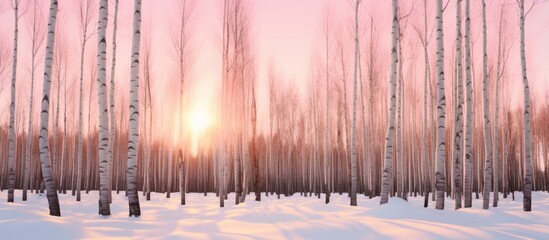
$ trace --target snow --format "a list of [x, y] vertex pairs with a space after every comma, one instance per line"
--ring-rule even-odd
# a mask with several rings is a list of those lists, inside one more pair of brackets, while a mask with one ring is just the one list
[[45, 195], [30, 194], [28, 202], [21, 202], [21, 191], [16, 190], [16, 203], [6, 203], [7, 191], [0, 192], [0, 233], [3, 239], [372, 239], [521, 239], [525, 238], [540, 239], [549, 239], [549, 193], [533, 192], [533, 212], [522, 212], [521, 193], [515, 193], [516, 202], [512, 202], [511, 195], [506, 200], [500, 195], [499, 207], [482, 210], [482, 199], [473, 199], [473, 208], [453, 210], [454, 202], [450, 199], [446, 199], [446, 210], [433, 210], [434, 202], [430, 202], [430, 208], [423, 208], [423, 197], [409, 198], [409, 202], [396, 198], [391, 198], [388, 204], [379, 206], [379, 198], [370, 199], [359, 195], [357, 208], [349, 206], [349, 200], [346, 195], [333, 194], [329, 205], [324, 204], [324, 196], [320, 199], [313, 197], [303, 197], [298, 194], [291, 197], [262, 196], [262, 202], [255, 202], [253, 194], [248, 196], [245, 203], [234, 206], [234, 194], [230, 194], [224, 208], [219, 208], [219, 199], [210, 193], [207, 197], [197, 193], [187, 195], [187, 206], [180, 206], [179, 193], [174, 193], [170, 199], [165, 199], [165, 194], [151, 193], [151, 201], [147, 201], [140, 195], [142, 216], [138, 218], [128, 217], [127, 200], [122, 192], [118, 195], [113, 192], [112, 216], [104, 217], [97, 214], [98, 191], [82, 194], [82, 202], [76, 202], [72, 195], [60, 195], [62, 218], [49, 216]]

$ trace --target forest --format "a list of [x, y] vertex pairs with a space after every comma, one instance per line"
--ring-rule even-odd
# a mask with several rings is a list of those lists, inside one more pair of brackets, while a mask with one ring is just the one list
[[[193, 205], [187, 199], [192, 193], [214, 194], [221, 208], [275, 197], [281, 199], [302, 196], [326, 204], [343, 196], [351, 207], [370, 201], [383, 205], [394, 199], [421, 198], [422, 207], [440, 210], [470, 208], [495, 209], [502, 198], [522, 198], [514, 204], [527, 212], [536, 211], [531, 192], [549, 192], [549, 89], [545, 68], [547, 51], [541, 38], [549, 20], [537, 22], [547, 9], [545, 1], [533, 0], [487, 1], [483, 0], [429, 0], [415, 1], [393, 0], [384, 4], [366, 0], [322, 1], [310, 32], [317, 33], [310, 38], [306, 68], [295, 74], [290, 66], [299, 60], [288, 59], [287, 63], [268, 55], [279, 50], [259, 50], [258, 35], [267, 32], [274, 42], [295, 32], [278, 33], [276, 28], [261, 30], [253, 6], [263, 4], [248, 0], [220, 0], [207, 3], [195, 0], [170, 1], [159, 7], [155, 1], [130, 0], [11, 0], [0, 3], [1, 34], [0, 51], [0, 191], [7, 191], [7, 203], [31, 201], [31, 194], [45, 194], [47, 199], [32, 204], [48, 206], [50, 216], [62, 216], [64, 207], [58, 196], [69, 196], [78, 202], [85, 197], [93, 198], [100, 215], [111, 216], [115, 196], [124, 195], [130, 217], [150, 214], [142, 208], [143, 201], [157, 201], [161, 194], [168, 198], [177, 198], [178, 205]], [[204, 5], [213, 5], [211, 12], [200, 12]], [[210, 28], [199, 22], [204, 19], [212, 19]], [[203, 31], [215, 32], [204, 36]]]

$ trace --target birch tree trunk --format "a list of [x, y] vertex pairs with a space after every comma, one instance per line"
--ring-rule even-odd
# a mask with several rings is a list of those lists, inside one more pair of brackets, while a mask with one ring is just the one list
[[114, 155], [115, 131], [115, 101], [114, 97], [115, 89], [115, 78], [116, 52], [117, 22], [118, 14], [119, 0], [115, 0], [115, 7], [113, 23], [113, 29], [112, 52], [110, 84], [110, 109], [109, 107], [110, 115], [110, 128], [108, 161], [109, 167], [108, 166], [109, 182], [108, 186], [109, 188], [109, 202], [112, 202], [112, 175]]
[[29, 170], [31, 158], [32, 141], [32, 130], [34, 115], [34, 86], [36, 63], [36, 57], [37, 53], [43, 42], [43, 35], [39, 32], [37, 24], [37, 11], [41, 10], [37, 7], [37, 3], [35, 1], [33, 11], [33, 19], [31, 37], [31, 52], [32, 50], [31, 59], [31, 81], [30, 96], [29, 117], [25, 153], [24, 173], [23, 186], [23, 190], [22, 201], [27, 201], [27, 191], [29, 179]]
[[252, 138], [251, 149], [254, 167], [254, 187], [256, 198], [255, 196], [255, 201], [261, 201], [261, 187], [260, 172], [259, 163], [260, 159], [258, 154], [259, 150], [257, 146], [257, 135], [256, 137], [257, 129], [257, 110], [256, 103], [255, 84], [255, 80], [256, 79], [252, 80], [251, 97], [251, 111], [252, 133]]
[[15, 175], [15, 168], [16, 146], [15, 124], [15, 120], [16, 78], [17, 63], [18, 39], [18, 30], [19, 10], [19, 6], [20, 0], [14, 0], [12, 6], [13, 6], [15, 22], [14, 39], [13, 57], [12, 64], [12, 72], [11, 91], [10, 106], [9, 129], [9, 148], [8, 171], [8, 202], [14, 202]]
[[184, 205], [186, 204], [185, 195], [185, 184], [184, 169], [184, 165], [183, 161], [184, 161], [183, 155], [181, 149], [178, 154], [178, 171], [179, 181], [180, 201], [180, 205]]
[[437, 61], [436, 60], [437, 86], [437, 117], [436, 140], [436, 160], [435, 164], [436, 188], [436, 203], [435, 208], [440, 210], [444, 209], [445, 178], [445, 113], [446, 105], [445, 94], [444, 63], [444, 56], [443, 33], [443, 15], [442, 0], [437, 0], [436, 19]]
[[488, 80], [487, 47], [487, 41], [486, 18], [486, 7], [485, 0], [482, 0], [483, 33], [483, 99], [484, 107], [483, 105], [484, 115], [484, 130], [485, 152], [485, 167], [484, 180], [483, 203], [483, 209], [488, 209], [490, 200], [490, 193], [492, 189], [492, 155], [491, 136], [490, 129], [491, 131], [490, 120], [489, 100], [488, 89]]
[[40, 118], [41, 122], [39, 142], [40, 148], [41, 166], [43, 178], [47, 191], [47, 197], [51, 216], [61, 216], [59, 202], [54, 180], [52, 174], [50, 163], [48, 140], [49, 112], [49, 105], [51, 81], [53, 55], [55, 36], [56, 19], [58, 7], [58, 0], [51, 0], [48, 26], [47, 41], [45, 57], [44, 83], [43, 88], [43, 97], [41, 103], [41, 111]]
[[109, 185], [110, 181], [109, 170], [109, 127], [108, 123], [109, 119], [107, 104], [106, 68], [106, 31], [108, 20], [108, 0], [101, 0], [99, 10], [98, 37], [97, 70], [98, 80], [97, 79], [98, 93], [98, 103], [99, 139], [99, 161], [100, 187], [99, 211], [101, 215], [106, 216], [110, 215], [110, 206], [109, 193], [110, 189]]
[[519, 4], [520, 20], [519, 18], [520, 30], [520, 52], [522, 73], [524, 92], [524, 100], [523, 125], [524, 157], [525, 161], [523, 195], [523, 210], [528, 212], [531, 211], [532, 171], [532, 149], [531, 145], [532, 139], [531, 135], [530, 104], [530, 92], [527, 73], [525, 46], [525, 23], [524, 4], [524, 0], [520, 0]]
[[396, 196], [403, 199], [403, 176], [404, 172], [403, 163], [403, 144], [402, 129], [403, 97], [403, 62], [401, 41], [403, 37], [400, 30], [400, 15], [399, 18], [399, 33], [398, 49], [397, 51], [399, 60], [397, 74], [398, 72], [397, 81], [397, 99], [396, 122], [396, 166]]
[[353, 97], [353, 114], [351, 136], [352, 145], [351, 165], [351, 198], [350, 202], [351, 206], [357, 206], [357, 186], [358, 182], [357, 175], [357, 152], [356, 129], [356, 115], [357, 95], [358, 61], [359, 49], [358, 26], [358, 12], [360, 0], [356, 0], [355, 13], [355, 59], [354, 74]]
[[494, 140], [494, 145], [493, 149], [494, 155], [493, 154], [494, 160], [494, 190], [493, 207], [497, 207], [499, 195], [499, 165], [498, 134], [498, 129], [499, 99], [499, 85], [500, 79], [502, 75], [501, 71], [502, 71], [503, 58], [502, 51], [502, 39], [503, 15], [504, 9], [502, 5], [500, 16], [499, 28], [498, 33], [498, 60], [496, 74], [495, 97], [494, 126], [493, 138]]
[[330, 132], [329, 109], [329, 53], [329, 31], [328, 21], [327, 19], [325, 32], [326, 50], [326, 105], [325, 128], [324, 151], [324, 188], [326, 196], [325, 199], [325, 203], [328, 204], [330, 200], [330, 193], [331, 189], [329, 187], [329, 180], [330, 182], [329, 175], [330, 168], [329, 157], [329, 145], [330, 135], [329, 130]]
[[397, 51], [399, 34], [398, 4], [398, 0], [393, 0], [392, 3], [393, 16], [392, 27], [392, 37], [391, 60], [390, 90], [391, 98], [390, 96], [389, 122], [385, 142], [385, 157], [381, 190], [381, 199], [380, 204], [384, 204], [388, 202], [388, 198], [389, 192], [393, 190], [390, 188], [392, 179], [393, 145], [393, 141], [395, 130], [395, 121], [396, 99], [397, 70], [398, 61], [398, 55]]
[[465, 0], [465, 57], [466, 103], [467, 112], [466, 112], [465, 135], [465, 163], [464, 192], [464, 207], [469, 209], [472, 205], [472, 166], [472, 146], [473, 112], [472, 97], [473, 93], [472, 84], [471, 61], [470, 36], [470, 31], [471, 27], [470, 20], [470, 0]]
[[[366, 142], [366, 123], [365, 112], [364, 93], [361, 64], [360, 46], [359, 44], [358, 57], [358, 67], [360, 87], [361, 97], [360, 95], [361, 101], [361, 105], [362, 127], [362, 135], [363, 165], [364, 169], [363, 176], [364, 191], [365, 195], [371, 195], [370, 180], [370, 172], [371, 158], [366, 156], [370, 156], [367, 151], [368, 149]], [[373, 150], [372, 146], [370, 144], [370, 155]], [[373, 121], [369, 123], [373, 126]], [[369, 137], [372, 138], [373, 134]], [[371, 144], [371, 139], [370, 142]]]
[[133, 29], [133, 36], [131, 54], [130, 88], [130, 100], [129, 107], [130, 113], [129, 126], [128, 161], [126, 173], [127, 183], [127, 190], [129, 205], [129, 217], [133, 216], [137, 217], [141, 215], [139, 199], [137, 192], [137, 172], [139, 137], [139, 55], [141, 32], [141, 0], [134, 0]]
[[[168, 168], [167, 183], [166, 198], [170, 198], [171, 189], [172, 181], [172, 171], [173, 157], [173, 153], [170, 151], [168, 158]], [[183, 191], [183, 197], [185, 196]]]
[[[80, 79], [79, 102], [78, 124], [77, 163], [77, 167], [76, 196], [76, 201], [81, 201], [81, 195], [82, 169], [83, 147], [83, 138], [82, 134], [83, 118], [83, 84], [84, 64], [84, 60], [86, 44], [92, 34], [88, 35], [88, 27], [91, 20], [90, 15], [91, 1], [86, 1], [85, 10], [83, 5], [79, 5], [80, 17], [80, 22], [82, 29], [82, 33], [80, 57]], [[73, 197], [74, 195], [74, 186], [73, 188]], [[84, 4], [82, 1], [80, 4]]]
[[427, 127], [428, 117], [428, 108], [427, 100], [430, 93], [430, 89], [429, 85], [430, 79], [429, 63], [428, 52], [428, 45], [429, 41], [427, 31], [427, 2], [428, 1], [424, 0], [424, 22], [423, 43], [422, 41], [424, 52], [424, 102], [423, 115], [424, 119], [423, 124], [423, 134], [422, 155], [424, 178], [424, 187], [425, 191], [424, 202], [424, 208], [428, 207], [429, 199], [430, 184], [429, 169], [430, 164], [428, 150], [427, 152], [428, 140], [428, 131]]
[[53, 173], [54, 177], [58, 179], [58, 184], [55, 186], [61, 186], [60, 181], [59, 174], [61, 171], [59, 166], [62, 166], [62, 163], [55, 163], [59, 161], [58, 147], [59, 123], [60, 108], [61, 96], [60, 98], [61, 78], [61, 69], [64, 69], [66, 73], [66, 67], [62, 67], [63, 65], [64, 59], [66, 55], [65, 53], [59, 45], [62, 45], [58, 42], [56, 53], [56, 57], [54, 57], [55, 61], [54, 60], [57, 73], [57, 86], [56, 97], [57, 101], [56, 103], [55, 118], [54, 127], [53, 154], [53, 158], [56, 160], [52, 163], [54, 171]]
[[462, 180], [463, 164], [462, 162], [463, 154], [462, 150], [463, 146], [463, 101], [462, 97], [463, 91], [463, 78], [462, 55], [461, 48], [462, 44], [461, 17], [462, 0], [457, 0], [456, 27], [457, 37], [456, 41], [457, 81], [457, 111], [455, 114], [454, 129], [455, 127], [453, 160], [454, 168], [453, 170], [454, 178], [455, 210], [462, 208]]

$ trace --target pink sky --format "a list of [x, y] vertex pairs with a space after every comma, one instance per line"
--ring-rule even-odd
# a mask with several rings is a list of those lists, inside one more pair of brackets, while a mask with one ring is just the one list
[[[330, 4], [334, 9], [332, 28], [337, 29], [347, 42], [351, 35], [352, 8], [350, 0], [252, 0], [252, 35], [257, 58], [260, 102], [258, 108], [265, 115], [269, 109], [264, 100], [268, 97], [265, 85], [267, 68], [270, 62], [274, 63], [285, 84], [294, 84], [304, 96], [311, 77], [312, 62], [324, 45], [321, 35], [323, 9]], [[190, 108], [213, 108], [220, 80], [220, 49], [219, 37], [221, 30], [220, 1], [211, 0], [203, 1], [199, 0], [194, 21], [194, 31], [192, 43], [195, 61], [193, 66], [189, 94]], [[174, 0], [155, 1], [143, 0], [143, 31], [152, 33], [154, 68], [155, 105], [160, 106], [168, 104], [163, 96], [171, 94], [174, 87], [167, 84], [175, 65], [170, 57], [169, 24], [175, 17]], [[549, 3], [544, 3], [536, 6], [527, 19], [527, 46], [529, 78], [535, 98], [544, 99], [548, 89], [549, 68], [547, 67], [549, 52]], [[133, 0], [121, 0], [118, 33], [117, 94], [125, 99], [128, 94], [131, 36]], [[361, 26], [369, 30], [370, 16], [374, 19], [381, 43], [379, 48], [383, 74], [388, 71], [388, 58], [390, 34], [390, 1], [364, 1], [361, 11]], [[74, 0], [59, 0], [61, 27], [67, 38], [65, 45], [70, 54], [71, 69], [68, 81], [78, 82], [78, 32]], [[408, 12], [414, 2], [414, 8], [405, 40], [405, 61], [412, 62], [417, 61], [415, 68], [423, 68], [421, 47], [412, 26], [422, 19], [423, 13], [422, 5], [417, 1], [401, 1], [402, 11]], [[23, 28], [20, 32], [20, 44], [18, 74], [18, 91], [21, 111], [27, 112], [29, 77], [29, 49], [28, 31]], [[507, 16], [512, 34], [506, 37], [515, 39], [508, 70], [515, 89], [520, 90], [520, 65], [518, 59], [518, 49], [516, 5], [510, 4]], [[3, 46], [8, 48], [10, 59], [13, 40], [13, 13], [5, 0], [0, 7], [0, 33]], [[449, 81], [451, 67], [449, 59], [452, 55], [455, 32], [455, 2], [451, 1], [445, 13], [445, 42], [447, 62], [447, 76]], [[488, 1], [489, 47], [495, 49], [499, 7], [500, 1]], [[11, 75], [10, 66], [1, 78], [4, 89], [0, 97], [0, 119], [5, 122], [8, 116], [9, 83]], [[475, 61], [480, 64], [480, 1], [471, 1], [472, 6], [473, 36], [479, 39], [475, 51]], [[96, 36], [89, 41], [87, 61], [95, 61]], [[43, 61], [39, 61], [35, 94], [41, 94]], [[20, 25], [25, 28], [30, 20], [28, 14], [22, 17]], [[513, 91], [511, 97], [515, 101], [523, 96], [521, 91]], [[429, 5], [429, 21], [433, 21], [433, 3]], [[109, 20], [108, 39], [112, 33], [112, 13]], [[422, 71], [418, 71], [417, 82], [421, 83]], [[40, 1], [46, 10], [50, 1]], [[352, 56], [352, 41], [346, 55]], [[434, 60], [434, 43], [431, 47], [431, 60]], [[109, 12], [114, 12], [114, 6], [110, 0]], [[368, 39], [369, 31], [364, 31], [364, 37]], [[69, 96], [77, 100], [77, 93]], [[110, 55], [110, 39], [107, 48]], [[411, 67], [405, 67], [405, 71], [411, 71]], [[76, 103], [72, 109], [76, 113]], [[85, 72], [85, 78], [91, 74]], [[319, 78], [318, 84], [323, 84]], [[86, 71], [90, 69], [88, 63]]]

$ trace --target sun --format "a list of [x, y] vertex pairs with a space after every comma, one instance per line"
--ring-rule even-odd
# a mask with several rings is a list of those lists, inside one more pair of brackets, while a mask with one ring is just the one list
[[188, 116], [188, 123], [189, 131], [191, 135], [191, 152], [195, 155], [197, 154], [198, 148], [205, 136], [209, 128], [211, 127], [212, 121], [211, 115], [207, 109], [203, 107], [195, 107]]
[[191, 131], [199, 133], [203, 133], [210, 125], [211, 120], [209, 115], [206, 111], [202, 110], [194, 110], [190, 115], [190, 122]]

